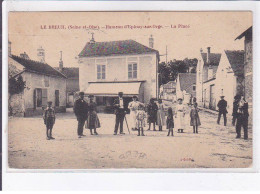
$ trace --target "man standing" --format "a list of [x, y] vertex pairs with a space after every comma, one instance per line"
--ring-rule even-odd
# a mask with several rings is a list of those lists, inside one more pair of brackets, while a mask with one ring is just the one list
[[240, 100], [240, 96], [238, 95], [237, 94], [234, 98], [233, 104], [233, 108], [232, 117], [233, 115], [232, 121], [232, 125], [235, 126], [236, 121], [237, 117], [238, 105]]
[[77, 131], [78, 135], [78, 139], [79, 138], [86, 135], [83, 135], [83, 129], [85, 122], [87, 118], [88, 110], [88, 105], [86, 101], [84, 99], [84, 92], [80, 92], [79, 95], [80, 96], [78, 100], [77, 99], [74, 105], [74, 112], [77, 118], [78, 123], [78, 127]]
[[243, 125], [244, 133], [244, 139], [247, 140], [248, 138], [248, 115], [249, 117], [248, 110], [248, 104], [245, 100], [243, 96], [242, 96], [238, 104], [237, 116], [237, 120], [236, 127], [237, 137], [235, 138], [240, 138], [241, 136], [241, 128]]
[[226, 126], [227, 122], [226, 114], [227, 112], [227, 102], [228, 101], [224, 100], [224, 96], [219, 97], [222, 99], [217, 103], [219, 104], [217, 104], [219, 111], [217, 123], [220, 124], [220, 119], [222, 114], [223, 114], [224, 120], [224, 126]]
[[119, 124], [120, 126], [120, 134], [124, 135], [125, 133], [123, 131], [123, 122], [125, 117], [126, 111], [126, 109], [123, 97], [123, 92], [119, 92], [118, 95], [119, 97], [115, 99], [114, 104], [116, 119], [115, 124], [114, 135], [117, 135]]

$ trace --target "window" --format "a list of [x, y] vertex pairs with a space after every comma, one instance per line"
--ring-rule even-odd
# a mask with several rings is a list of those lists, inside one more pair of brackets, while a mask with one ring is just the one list
[[49, 77], [48, 76], [44, 76], [44, 83], [45, 87], [49, 87]]
[[37, 88], [34, 91], [34, 106], [35, 108], [45, 106], [47, 105], [47, 89], [43, 89]]
[[137, 79], [137, 63], [132, 63], [128, 64], [128, 78], [131, 79]]
[[106, 66], [104, 65], [97, 65], [97, 78], [98, 80], [102, 79], [106, 79]]
[[197, 90], [196, 89], [196, 86], [194, 84], [193, 86], [193, 91]]

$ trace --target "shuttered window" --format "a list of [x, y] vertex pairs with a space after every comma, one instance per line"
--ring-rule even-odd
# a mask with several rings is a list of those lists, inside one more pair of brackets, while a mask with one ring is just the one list
[[47, 89], [36, 88], [34, 92], [34, 106], [35, 108], [45, 106], [47, 105]]

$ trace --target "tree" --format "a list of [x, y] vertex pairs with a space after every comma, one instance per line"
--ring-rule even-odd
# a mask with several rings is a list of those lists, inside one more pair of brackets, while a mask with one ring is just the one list
[[9, 99], [8, 103], [9, 107], [8, 106], [10, 115], [12, 115], [12, 108], [10, 103], [11, 99], [11, 98], [14, 94], [18, 94], [22, 92], [23, 92], [26, 87], [26, 83], [27, 82], [23, 81], [23, 77], [20, 75], [17, 77], [11, 77], [9, 80], [8, 85]]

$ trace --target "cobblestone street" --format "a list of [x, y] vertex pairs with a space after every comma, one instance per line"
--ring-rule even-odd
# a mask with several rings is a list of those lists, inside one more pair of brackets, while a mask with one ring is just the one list
[[[250, 167], [252, 164], [252, 130], [249, 128], [249, 140], [239, 139], [235, 139], [236, 134], [235, 129], [231, 124], [231, 120], [229, 118], [227, 127], [216, 124], [216, 115], [201, 111], [200, 116], [202, 124], [199, 129], [199, 134], [193, 134], [192, 128], [188, 124], [184, 134], [178, 133], [174, 129], [174, 137], [167, 137], [167, 130], [163, 127], [163, 132], [156, 131], [145, 131], [145, 137], [138, 137], [136, 131], [131, 131], [130, 136], [125, 125], [124, 129], [125, 135], [113, 136], [115, 114], [99, 114], [102, 128], [98, 129], [99, 136], [91, 136], [88, 129], [84, 129], [85, 138], [78, 139], [77, 134], [77, 121], [71, 109], [67, 113], [57, 114], [56, 123], [53, 130], [53, 136], [57, 139], [47, 141], [45, 135], [45, 126], [41, 117], [27, 118], [9, 118], [9, 125], [8, 133], [9, 165], [10, 168], [43, 169], [79, 169], [112, 168], [237, 168]], [[186, 123], [189, 124], [188, 113]]]

